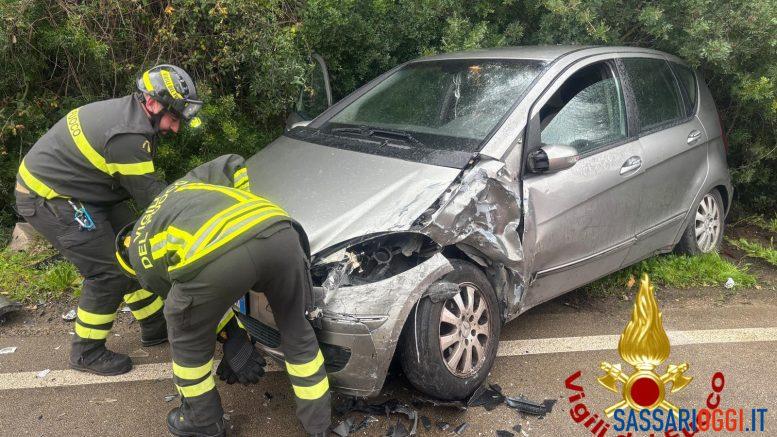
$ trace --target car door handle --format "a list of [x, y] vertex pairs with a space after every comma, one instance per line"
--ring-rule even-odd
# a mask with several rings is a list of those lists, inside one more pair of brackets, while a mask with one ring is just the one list
[[625, 175], [630, 174], [634, 172], [640, 168], [642, 164], [641, 158], [637, 156], [633, 156], [628, 158], [622, 166], [620, 170], [620, 175]]
[[687, 138], [687, 145], [691, 145], [695, 143], [699, 140], [701, 136], [701, 132], [697, 130], [693, 129], [689, 134]]

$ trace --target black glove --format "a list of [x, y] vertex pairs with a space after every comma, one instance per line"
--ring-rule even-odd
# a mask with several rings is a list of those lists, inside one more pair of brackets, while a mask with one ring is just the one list
[[224, 357], [217, 369], [217, 373], [221, 379], [230, 384], [237, 382], [245, 385], [258, 383], [260, 377], [264, 376], [265, 370], [266, 362], [251, 343], [247, 336], [234, 335], [227, 339], [223, 346]]

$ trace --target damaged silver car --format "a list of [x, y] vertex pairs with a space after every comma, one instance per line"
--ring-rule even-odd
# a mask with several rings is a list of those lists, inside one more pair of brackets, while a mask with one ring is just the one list
[[[693, 254], [718, 250], [732, 193], [725, 156], [726, 144], [712, 97], [701, 78], [679, 58], [660, 52], [628, 47], [549, 46], [495, 49], [433, 56], [403, 63], [333, 105], [324, 61], [317, 57], [318, 76], [300, 100], [294, 127], [247, 161], [252, 190], [282, 205], [307, 231], [311, 246], [311, 272], [315, 288], [310, 308], [333, 388], [355, 397], [379, 394], [391, 361], [396, 356], [410, 382], [419, 390], [440, 399], [460, 399], [470, 394], [486, 377], [496, 357], [501, 326], [532, 307], [652, 255], [675, 250]], [[261, 349], [281, 360], [280, 337], [263, 294], [252, 292], [241, 316]], [[317, 107], [323, 112], [310, 122], [301, 122]]]

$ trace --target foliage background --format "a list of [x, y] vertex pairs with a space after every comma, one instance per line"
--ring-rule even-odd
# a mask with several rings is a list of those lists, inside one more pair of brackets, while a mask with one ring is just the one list
[[179, 64], [194, 76], [206, 99], [203, 128], [164, 139], [158, 162], [169, 181], [195, 165], [225, 152], [251, 154], [282, 133], [283, 119], [304, 85], [308, 72], [307, 53], [317, 51], [328, 61], [336, 99], [399, 63], [423, 55], [456, 50], [509, 45], [576, 43], [607, 45], [622, 44], [649, 47], [679, 55], [703, 73], [715, 97], [730, 142], [729, 159], [739, 204], [749, 211], [773, 213], [777, 208], [777, 5], [774, 0], [624, 0], [290, 0], [121, 0], [86, 2], [75, 0], [3, 0], [0, 4], [0, 162], [0, 224], [10, 224], [14, 176], [21, 157], [44, 131], [71, 108], [92, 101], [131, 93], [135, 77], [144, 69], [160, 62]]

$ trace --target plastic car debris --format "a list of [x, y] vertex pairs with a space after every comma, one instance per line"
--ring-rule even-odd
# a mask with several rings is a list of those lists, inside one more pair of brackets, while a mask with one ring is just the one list
[[548, 414], [552, 412], [553, 407], [557, 401], [557, 399], [546, 399], [542, 402], [546, 410], [546, 414]]
[[347, 418], [341, 422], [331, 431], [341, 437], [345, 437], [349, 435], [351, 428], [353, 424], [352, 420], [349, 418]]
[[727, 289], [733, 289], [736, 284], [733, 278], [729, 277], [723, 286]]
[[164, 401], [166, 402], [170, 402], [175, 399], [179, 397], [179, 394], [170, 394], [172, 395], [168, 395], [164, 396]]
[[497, 430], [496, 432], [496, 436], [499, 437], [514, 437], [514, 434], [511, 432], [503, 430]]
[[415, 435], [415, 433], [413, 433], [406, 428], [399, 418], [398, 418], [395, 426], [390, 427], [389, 430], [392, 432], [386, 436], [395, 437], [407, 437]]
[[[547, 413], [547, 408], [544, 404], [540, 404], [530, 401], [520, 395], [519, 397], [506, 397], [505, 402], [508, 406], [517, 410], [520, 412], [536, 416], [541, 416]], [[552, 409], [552, 403], [551, 406]]]
[[18, 311], [22, 309], [22, 305], [19, 303], [0, 295], [0, 319], [7, 314], [13, 312]]
[[72, 321], [76, 319], [76, 316], [77, 314], [75, 309], [71, 309], [71, 310], [61, 316], [63, 320], [68, 321]]
[[444, 431], [450, 428], [450, 424], [446, 422], [440, 421], [438, 422], [437, 422], [436, 426], [440, 431]]
[[467, 410], [467, 406], [465, 402], [459, 401], [444, 401], [432, 398], [414, 396], [412, 403], [415, 406], [427, 405], [435, 407], [439, 407], [454, 408], [461, 410]]
[[350, 432], [353, 433], [358, 432], [366, 428], [373, 423], [378, 422], [377, 418], [371, 415], [368, 415], [363, 418], [363, 420], [357, 424], [355, 424], [351, 427]]
[[426, 431], [430, 431], [432, 426], [431, 420], [428, 417], [424, 416], [420, 416], [420, 419], [424, 428]]
[[1, 349], [0, 350], [0, 355], [7, 354], [14, 354], [17, 349], [17, 347], [5, 347]]
[[469, 427], [470, 426], [468, 422], [464, 422], [455, 428], [454, 432], [456, 435], [460, 435], [464, 433]]
[[515, 424], [512, 429], [517, 433], [522, 433], [522, 426], [519, 424]]
[[50, 370], [51, 369], [44, 369], [36, 374], [36, 377], [42, 379], [46, 377], [49, 374]]
[[473, 407], [476, 406], [483, 406], [487, 411], [491, 411], [505, 401], [505, 397], [501, 392], [501, 387], [495, 384], [488, 386], [484, 384], [476, 390], [467, 402], [467, 406]]

